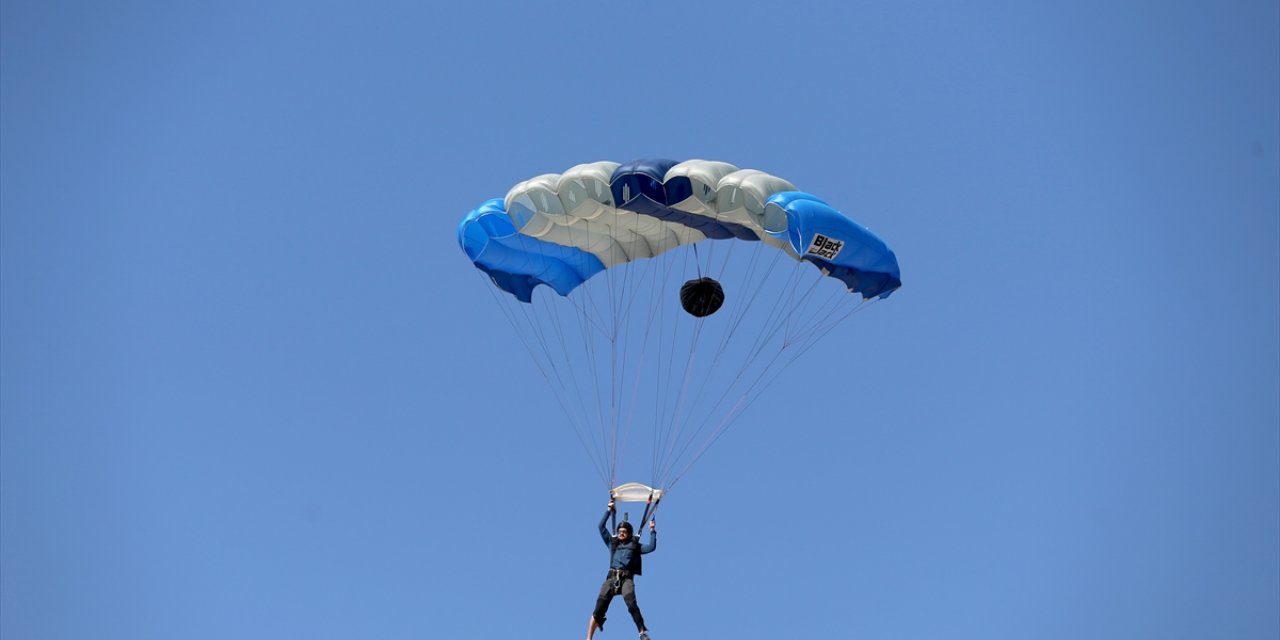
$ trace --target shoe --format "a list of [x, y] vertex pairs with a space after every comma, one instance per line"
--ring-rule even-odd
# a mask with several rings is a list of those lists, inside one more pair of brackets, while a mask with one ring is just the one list
[[646, 630], [639, 633], [639, 640], [650, 640], [650, 638]]

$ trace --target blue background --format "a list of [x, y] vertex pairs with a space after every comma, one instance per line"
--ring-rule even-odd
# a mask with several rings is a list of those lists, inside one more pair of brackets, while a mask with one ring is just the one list
[[[1277, 638], [1280, 616], [1280, 6], [1273, 2], [1003, 2], [625, 3], [83, 2], [3, 0], [0, 20], [0, 636], [17, 639], [581, 637], [606, 561], [593, 527], [605, 503], [593, 473], [518, 341], [487, 338], [508, 329], [455, 238], [463, 214], [526, 177], [600, 159], [713, 158], [783, 176], [868, 225], [899, 254], [905, 288], [858, 316], [770, 390], [788, 401], [755, 404], [663, 503], [661, 544], [637, 589], [655, 638]], [[620, 602], [605, 638], [632, 637]]]

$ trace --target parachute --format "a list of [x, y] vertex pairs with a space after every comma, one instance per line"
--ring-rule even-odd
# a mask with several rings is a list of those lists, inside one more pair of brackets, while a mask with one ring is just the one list
[[[490, 287], [516, 338], [525, 346], [611, 496], [628, 501], [659, 500], [753, 402], [785, 402], [769, 393], [777, 374], [800, 359], [846, 319], [875, 301], [887, 298], [902, 285], [896, 255], [880, 238], [821, 199], [772, 174], [714, 161], [650, 160], [625, 163], [595, 162], [531, 178], [513, 186], [503, 198], [489, 199], [461, 219], [458, 243]], [[647, 460], [649, 483], [616, 484], [620, 474], [636, 474]], [[522, 379], [506, 379], [504, 384], [526, 384]]]

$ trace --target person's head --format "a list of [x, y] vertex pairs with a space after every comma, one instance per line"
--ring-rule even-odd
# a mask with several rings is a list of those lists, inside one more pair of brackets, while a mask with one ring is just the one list
[[625, 521], [618, 525], [617, 536], [619, 540], [625, 541], [630, 539], [633, 534], [632, 526], [629, 522]]

